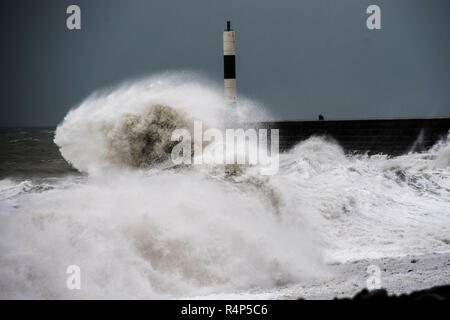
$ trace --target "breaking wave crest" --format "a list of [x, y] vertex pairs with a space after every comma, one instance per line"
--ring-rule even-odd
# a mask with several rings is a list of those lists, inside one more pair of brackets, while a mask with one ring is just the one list
[[191, 129], [195, 120], [201, 120], [205, 126], [216, 128], [235, 121], [256, 120], [266, 118], [266, 113], [251, 102], [245, 100], [236, 108], [230, 109], [224, 101], [219, 89], [194, 75], [174, 73], [156, 76], [149, 79], [133, 83], [127, 83], [115, 90], [95, 94], [69, 113], [56, 131], [55, 142], [59, 147], [64, 158], [80, 171], [91, 173], [105, 169], [135, 167], [149, 167], [168, 159], [174, 142], [169, 140], [173, 130], [179, 128]]

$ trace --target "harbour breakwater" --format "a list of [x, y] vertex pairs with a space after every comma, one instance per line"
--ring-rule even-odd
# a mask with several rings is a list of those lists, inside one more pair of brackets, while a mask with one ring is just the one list
[[247, 123], [245, 127], [253, 127], [271, 129], [279, 129], [279, 140], [280, 151], [286, 151], [298, 143], [312, 136], [323, 136], [328, 137], [340, 144], [346, 153], [362, 153], [377, 154], [381, 153], [395, 156], [411, 152], [419, 152], [427, 150], [440, 140], [448, 136], [450, 128], [450, 118], [419, 118], [415, 119], [372, 119], [350, 120], [273, 121], [267, 122]]

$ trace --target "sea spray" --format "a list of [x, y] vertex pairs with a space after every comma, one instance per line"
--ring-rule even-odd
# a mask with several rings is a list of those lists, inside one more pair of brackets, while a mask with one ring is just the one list
[[[340, 146], [324, 137], [311, 137], [280, 156], [280, 168], [275, 176], [261, 176], [257, 166], [242, 166], [232, 172], [221, 166], [162, 166], [169, 146], [166, 138], [171, 130], [197, 118], [213, 128], [233, 119], [258, 120], [247, 115], [263, 114], [262, 110], [250, 102], [231, 110], [224, 104], [219, 90], [201, 80], [179, 81], [179, 74], [157, 76], [91, 96], [68, 114], [56, 131], [55, 141], [65, 159], [85, 175], [72, 175], [40, 181], [7, 179], [0, 182], [0, 298], [175, 298], [265, 288], [269, 290], [323, 276], [327, 271], [326, 262], [343, 262], [368, 258], [427, 253], [450, 250], [450, 180], [448, 140], [442, 141], [425, 153], [412, 153], [398, 157], [382, 155], [345, 155]], [[81, 290], [68, 290], [66, 286], [68, 265], [78, 265], [81, 269]]]
[[[6, 244], [2, 253], [1, 270], [5, 297], [84, 298], [118, 298], [122, 297], [141, 298], [175, 297], [240, 290], [256, 287], [272, 287], [320, 276], [323, 271], [322, 258], [305, 219], [294, 221], [285, 217], [280, 209], [281, 195], [253, 167], [231, 176], [225, 167], [176, 167], [161, 169], [160, 165], [170, 154], [170, 134], [175, 128], [184, 127], [193, 119], [198, 119], [211, 126], [238, 119], [245, 120], [244, 114], [257, 107], [248, 104], [240, 106], [230, 113], [219, 92], [198, 82], [187, 85], [174, 76], [164, 76], [125, 85], [113, 91], [92, 96], [70, 112], [56, 131], [55, 141], [65, 159], [77, 169], [88, 174], [70, 185], [58, 181], [46, 192], [27, 192], [16, 199], [14, 214], [2, 216], [2, 241]], [[69, 291], [65, 286], [65, 271], [68, 265], [78, 265], [83, 275], [80, 291]]]

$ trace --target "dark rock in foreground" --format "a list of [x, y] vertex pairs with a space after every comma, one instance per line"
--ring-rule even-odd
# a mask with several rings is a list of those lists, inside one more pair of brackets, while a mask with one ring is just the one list
[[450, 285], [445, 285], [441, 286], [438, 286], [427, 289], [422, 290], [414, 291], [408, 294], [394, 295], [388, 295], [387, 290], [383, 289], [371, 290], [363, 289], [352, 298], [347, 298], [339, 299], [335, 298], [335, 300], [343, 300], [366, 301], [396, 300], [450, 300]]

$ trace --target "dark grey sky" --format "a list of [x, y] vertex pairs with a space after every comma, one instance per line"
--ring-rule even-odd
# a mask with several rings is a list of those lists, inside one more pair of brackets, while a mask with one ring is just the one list
[[[237, 71], [238, 93], [262, 102], [279, 119], [315, 118], [319, 112], [330, 118], [450, 116], [450, 0], [304, 0], [298, 1], [236, 0], [222, 1], [122, 0], [42, 0], [38, 1], [4, 0], [0, 3], [1, 43], [1, 94], [0, 125], [53, 125], [60, 122], [69, 109], [81, 101], [93, 91], [130, 79], [166, 70], [196, 70], [218, 83], [222, 83], [222, 31], [228, 18], [237, 33]], [[82, 12], [82, 31], [69, 31], [66, 27], [66, 9], [69, 4], [79, 4]], [[370, 3], [381, 6], [382, 30], [369, 31], [366, 27], [366, 9]]]

